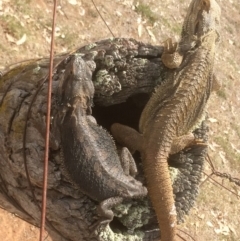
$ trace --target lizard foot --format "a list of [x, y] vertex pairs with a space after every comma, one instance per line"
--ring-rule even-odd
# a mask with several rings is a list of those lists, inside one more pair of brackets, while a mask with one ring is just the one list
[[113, 197], [103, 201], [98, 205], [97, 210], [98, 214], [101, 218], [92, 225], [91, 225], [89, 229], [92, 231], [93, 235], [100, 232], [101, 230], [105, 229], [108, 224], [113, 220], [114, 214], [112, 210], [111, 209], [115, 206], [122, 203], [123, 199], [122, 197]]
[[171, 69], [177, 68], [181, 65], [183, 58], [183, 56], [177, 51], [178, 49], [178, 45], [177, 43], [173, 43], [171, 37], [164, 42], [164, 51], [161, 57], [161, 59], [165, 66]]

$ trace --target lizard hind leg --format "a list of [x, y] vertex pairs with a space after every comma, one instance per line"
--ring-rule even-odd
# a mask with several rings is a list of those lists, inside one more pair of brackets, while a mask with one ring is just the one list
[[114, 138], [121, 146], [126, 147], [128, 148], [131, 153], [134, 153], [136, 150], [141, 151], [142, 149], [143, 138], [141, 134], [134, 129], [125, 125], [120, 124], [118, 123], [114, 123], [111, 127], [111, 132]]
[[124, 147], [123, 147], [120, 152], [120, 157], [121, 165], [126, 176], [127, 175], [132, 175], [130, 176], [135, 177], [137, 174], [137, 167], [135, 161], [132, 156], [128, 148]]

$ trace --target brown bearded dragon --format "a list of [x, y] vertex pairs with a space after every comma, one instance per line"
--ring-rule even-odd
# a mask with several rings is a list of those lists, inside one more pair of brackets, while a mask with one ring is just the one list
[[[208, 99], [212, 90], [214, 57], [215, 55], [215, 45], [219, 38], [217, 30], [218, 29], [220, 14], [220, 8], [215, 0], [192, 0], [183, 26], [181, 40], [179, 44], [172, 44], [171, 41], [167, 43], [170, 49], [166, 49], [164, 57], [171, 66], [176, 59], [173, 54], [178, 54], [183, 56], [182, 60], [178, 61], [177, 65], [169, 71], [163, 84], [157, 87], [143, 111], [140, 118], [139, 129], [139, 133], [135, 130], [129, 127], [116, 123], [112, 125], [111, 130], [114, 137], [121, 145], [126, 146], [133, 152], [137, 149], [141, 153], [143, 169], [147, 182], [147, 187], [151, 201], [156, 213], [161, 233], [161, 241], [172, 241], [177, 240], [176, 233], [176, 214], [171, 180], [168, 169], [168, 164], [167, 160], [169, 155], [177, 152], [194, 142], [194, 136], [190, 133], [201, 119]], [[171, 47], [175, 48], [170, 51]]]
[[113, 214], [111, 208], [126, 199], [143, 197], [147, 195], [147, 189], [138, 181], [133, 177], [137, 172], [135, 162], [127, 148], [123, 148], [119, 159], [115, 145], [109, 133], [98, 125], [91, 114], [91, 110], [94, 93], [94, 87], [92, 81], [92, 72], [86, 62], [78, 55], [72, 55], [66, 69], [62, 83], [60, 85], [58, 93], [61, 111], [60, 110], [56, 122], [60, 124], [60, 137], [63, 159], [63, 165], [67, 175], [72, 182], [77, 185], [81, 191], [96, 201], [100, 202], [98, 209], [101, 219], [94, 228], [101, 224], [108, 224], [113, 218]]

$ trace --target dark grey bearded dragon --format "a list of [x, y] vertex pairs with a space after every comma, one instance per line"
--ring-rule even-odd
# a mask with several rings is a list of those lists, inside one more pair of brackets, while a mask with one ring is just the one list
[[117, 150], [110, 134], [101, 127], [97, 125], [96, 121], [91, 115], [91, 110], [94, 93], [94, 87], [92, 81], [92, 72], [86, 62], [78, 55], [72, 55], [65, 72], [63, 81], [58, 93], [62, 107], [60, 113], [60, 133], [64, 167], [68, 176], [73, 183], [77, 184], [81, 191], [93, 199], [100, 202], [98, 209], [101, 219], [95, 226], [109, 223], [113, 218], [113, 213], [110, 209], [114, 206], [121, 203], [124, 199], [139, 198], [147, 195], [147, 189], [138, 181], [133, 176], [138, 172], [135, 163], [130, 153], [126, 147], [121, 152], [121, 159], [117, 154]]

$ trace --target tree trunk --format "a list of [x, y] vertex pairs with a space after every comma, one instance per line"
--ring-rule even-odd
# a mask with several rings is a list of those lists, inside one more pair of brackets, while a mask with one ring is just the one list
[[[46, 111], [47, 79], [49, 62], [47, 58], [27, 61], [18, 64], [5, 71], [0, 79], [0, 205], [8, 211], [39, 227], [43, 176], [44, 140], [42, 133], [44, 129]], [[95, 91], [93, 114], [99, 124], [108, 130], [112, 123], [119, 122], [138, 129], [138, 121], [143, 108], [157, 84], [161, 83], [167, 71], [160, 59], [162, 48], [144, 44], [131, 39], [114, 39], [112, 40], [104, 40], [78, 49], [75, 53], [82, 54], [85, 61], [93, 60], [96, 65], [96, 69], [93, 73], [93, 80]], [[120, 240], [158, 240], [160, 234], [157, 228], [156, 218], [148, 200], [132, 201], [126, 204], [130, 212], [126, 215], [116, 208], [114, 212], [119, 218], [114, 219], [109, 228], [93, 236], [89, 228], [97, 220], [96, 207], [97, 203], [93, 201], [83, 194], [67, 180], [62, 169], [60, 150], [50, 149], [47, 202], [47, 229], [54, 240], [98, 240], [111, 241], [121, 237]], [[170, 157], [169, 162], [175, 176], [173, 186], [179, 222], [183, 219], [184, 214], [188, 213], [196, 197], [201, 175], [204, 157], [206, 153], [206, 146], [192, 146], [191, 148]], [[53, 78], [52, 111], [51, 115], [53, 119], [57, 112], [56, 90], [63, 75], [69, 53], [56, 57], [54, 62], [55, 68]], [[206, 129], [203, 125], [195, 134], [206, 135]], [[140, 159], [137, 154], [135, 157], [142, 176]], [[132, 229], [132, 233], [126, 231], [126, 227]], [[136, 210], [137, 214], [130, 214], [132, 210]], [[130, 226], [137, 221], [138, 225]]]

